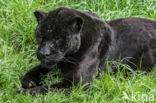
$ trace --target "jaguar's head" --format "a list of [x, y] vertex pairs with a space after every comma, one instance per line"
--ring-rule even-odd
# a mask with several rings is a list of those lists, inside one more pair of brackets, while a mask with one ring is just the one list
[[37, 53], [36, 51], [37, 55], [38, 58], [44, 66], [51, 67], [55, 64], [63, 60], [66, 55], [70, 55], [75, 53], [76, 52], [80, 49], [81, 41], [80, 34], [83, 23], [83, 19], [68, 8], [61, 7], [47, 13], [40, 11], [35, 11], [34, 13], [36, 17], [38, 23], [35, 34], [38, 46]]

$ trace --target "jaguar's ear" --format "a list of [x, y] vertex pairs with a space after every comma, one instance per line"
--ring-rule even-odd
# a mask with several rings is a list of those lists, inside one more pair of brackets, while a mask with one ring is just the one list
[[36, 10], [34, 13], [35, 16], [38, 22], [39, 22], [44, 19], [47, 15], [47, 13], [40, 11]]
[[81, 30], [83, 23], [83, 19], [81, 17], [77, 16], [75, 17], [71, 20], [72, 29], [76, 32], [79, 32]]

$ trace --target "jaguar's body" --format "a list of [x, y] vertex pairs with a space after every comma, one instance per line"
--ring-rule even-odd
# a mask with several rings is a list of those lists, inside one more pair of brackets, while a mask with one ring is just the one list
[[[133, 69], [137, 69], [140, 68], [147, 71], [151, 69], [152, 66], [156, 64], [156, 21], [149, 20], [140, 18], [122, 18], [124, 19], [119, 19], [111, 21], [108, 21], [107, 24], [110, 25], [113, 30], [114, 34], [114, 39], [112, 39], [112, 44], [109, 49], [107, 53], [106, 52], [105, 57], [109, 57], [109, 60], [113, 60], [126, 58], [129, 60], [125, 60], [124, 63], [126, 63], [130, 65]], [[133, 63], [128, 62], [129, 61], [131, 61]], [[103, 60], [101, 63], [102, 64]], [[136, 65], [134, 65], [135, 63]]]
[[[37, 56], [41, 63], [41, 64], [33, 68], [28, 72], [24, 76], [21, 81], [22, 83], [22, 87], [26, 89], [30, 89], [30, 93], [34, 94], [39, 93], [47, 93], [48, 86], [42, 86], [40, 83], [41, 78], [41, 74], [45, 74], [54, 69], [56, 64], [60, 68], [64, 75], [64, 79], [62, 82], [50, 85], [51, 88], [68, 88], [72, 86], [70, 82], [74, 82], [76, 85], [82, 78], [82, 83], [88, 83], [92, 81], [92, 77], [96, 75], [97, 68], [103, 68], [108, 69], [104, 67], [104, 63], [107, 58], [110, 60], [115, 60], [131, 57], [127, 60], [131, 62], [123, 61], [123, 63], [128, 64], [133, 68], [136, 69], [140, 66], [140, 60], [142, 69], [147, 71], [156, 64], [156, 21], [138, 18], [128, 18], [118, 19], [111, 21], [104, 21], [99, 18], [96, 14], [89, 12], [83, 12], [68, 8], [62, 7], [49, 12], [50, 13], [46, 13], [39, 11], [34, 12], [38, 22], [36, 30], [36, 36], [37, 42], [39, 46], [37, 52]], [[130, 63], [134, 62], [135, 66]]]

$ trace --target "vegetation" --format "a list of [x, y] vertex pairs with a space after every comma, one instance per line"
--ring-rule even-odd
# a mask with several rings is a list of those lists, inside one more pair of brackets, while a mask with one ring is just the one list
[[[14, 95], [15, 91], [21, 89], [20, 79], [28, 70], [40, 62], [36, 58], [35, 52], [37, 45], [35, 40], [34, 31], [37, 23], [33, 14], [34, 10], [42, 10], [47, 12], [58, 7], [63, 6], [69, 7], [85, 11], [91, 11], [96, 13], [104, 20], [110, 20], [118, 18], [127, 17], [141, 17], [156, 20], [156, 0], [0, 0], [0, 103], [70, 103], [104, 103], [108, 102], [109, 103], [113, 102], [114, 103], [119, 102], [123, 103], [146, 102], [156, 103], [156, 67], [154, 67], [152, 71], [145, 75], [145, 72], [132, 72], [130, 76], [126, 77], [123, 72], [119, 72], [115, 75], [111, 75], [108, 73], [101, 73], [100, 79], [94, 79], [89, 89], [83, 92], [83, 86], [73, 86], [73, 87], [70, 93], [66, 93], [68, 90], [55, 90], [50, 92], [46, 95], [39, 95], [33, 98], [30, 94], [22, 95], [23, 94]], [[55, 71], [58, 75], [57, 78], [52, 78], [53, 72], [49, 73], [49, 74], [43, 82], [48, 84], [59, 81], [61, 77], [59, 71]]]

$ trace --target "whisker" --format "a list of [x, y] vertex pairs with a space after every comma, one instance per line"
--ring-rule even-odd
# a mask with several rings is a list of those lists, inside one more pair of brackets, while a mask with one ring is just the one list
[[78, 64], [74, 61], [77, 61], [72, 58], [68, 59], [70, 58], [65, 58], [64, 57], [63, 62], [69, 63], [73, 63], [72, 64], [76, 65]]

